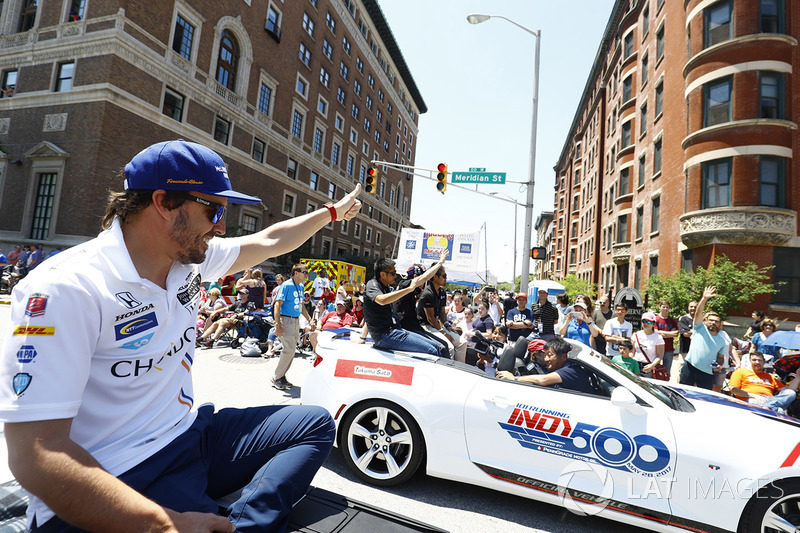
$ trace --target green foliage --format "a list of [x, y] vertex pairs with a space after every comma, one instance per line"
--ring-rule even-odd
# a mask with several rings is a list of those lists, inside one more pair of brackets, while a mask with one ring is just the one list
[[715, 286], [717, 295], [709, 300], [706, 307], [707, 311], [715, 311], [724, 319], [730, 314], [743, 314], [742, 304], [753, 301], [757, 295], [777, 292], [770, 280], [770, 272], [775, 266], [759, 267], [750, 261], [743, 264], [731, 261], [727, 256], [723, 255], [718, 257], [714, 265], [707, 269], [699, 266], [694, 274], [681, 269], [672, 276], [658, 275], [650, 278], [646, 284], [650, 307], [657, 308], [657, 302], [661, 300], [669, 300], [673, 316], [686, 313], [689, 301], [699, 300], [705, 287], [711, 285]]
[[565, 286], [565, 291], [569, 298], [569, 302], [573, 302], [578, 294], [585, 294], [589, 296], [594, 300], [597, 292], [597, 285], [582, 279], [573, 274], [571, 274], [558, 282]]

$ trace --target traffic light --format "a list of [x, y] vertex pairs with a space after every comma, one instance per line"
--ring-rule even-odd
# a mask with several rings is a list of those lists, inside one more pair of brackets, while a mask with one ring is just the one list
[[436, 186], [438, 191], [443, 194], [446, 190], [447, 186], [447, 173], [448, 175], [447, 166], [445, 163], [440, 163], [438, 166], [437, 182]]
[[367, 173], [365, 191], [369, 194], [376, 194], [377, 187], [377, 183], [378, 171], [377, 166], [373, 165], [368, 169]]
[[533, 247], [530, 251], [530, 258], [537, 260], [546, 260], [546, 247]]

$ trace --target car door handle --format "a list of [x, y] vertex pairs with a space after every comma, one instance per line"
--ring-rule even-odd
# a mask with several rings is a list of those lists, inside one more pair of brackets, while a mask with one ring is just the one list
[[501, 408], [506, 408], [513, 404], [509, 399], [501, 396], [493, 396], [486, 399], [486, 401], [492, 403]]

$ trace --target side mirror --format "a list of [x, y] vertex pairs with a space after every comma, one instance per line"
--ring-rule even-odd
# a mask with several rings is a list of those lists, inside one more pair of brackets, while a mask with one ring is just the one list
[[628, 389], [622, 386], [618, 386], [612, 391], [611, 398], [611, 404], [619, 408], [627, 410], [631, 414], [639, 416], [645, 413], [644, 408], [638, 404], [635, 395]]

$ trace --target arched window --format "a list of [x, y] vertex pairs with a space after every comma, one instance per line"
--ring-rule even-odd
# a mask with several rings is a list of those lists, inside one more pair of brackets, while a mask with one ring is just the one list
[[217, 82], [234, 92], [235, 91], [236, 77], [236, 73], [239, 57], [239, 46], [233, 34], [227, 30], [223, 31], [220, 43], [216, 77]]

